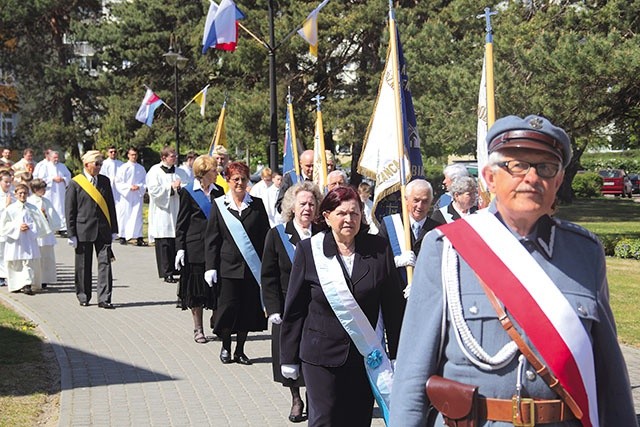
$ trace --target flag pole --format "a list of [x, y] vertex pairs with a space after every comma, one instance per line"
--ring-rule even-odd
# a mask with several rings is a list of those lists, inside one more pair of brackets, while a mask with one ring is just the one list
[[221, 127], [224, 119], [225, 110], [226, 108], [227, 96], [225, 93], [225, 98], [223, 102], [223, 104], [216, 128], [214, 132], [210, 146], [209, 152], [211, 152], [211, 149], [217, 145], [219, 145], [218, 144], [220, 140], [220, 135], [222, 131]]
[[[399, 70], [399, 55], [397, 41], [397, 33], [392, 0], [389, 0], [389, 25], [392, 67], [393, 71], [393, 83], [395, 98], [396, 110], [397, 144], [400, 179], [400, 186], [402, 213], [406, 246], [404, 250], [411, 251], [411, 234], [409, 214], [406, 204], [406, 186], [405, 155], [404, 132], [402, 110], [401, 92]], [[408, 287], [412, 282], [413, 270], [413, 266], [406, 266]]]
[[[480, 120], [486, 120], [486, 129], [483, 129], [484, 134], [483, 139], [486, 137], [486, 133], [495, 121], [495, 94], [493, 64], [493, 31], [490, 17], [497, 14], [497, 12], [492, 12], [490, 8], [486, 7], [483, 14], [477, 15], [477, 19], [485, 18], [485, 29], [486, 33], [485, 40], [485, 48], [483, 64], [483, 74], [481, 80], [481, 85], [479, 99], [482, 94], [482, 83], [484, 80], [484, 100], [486, 104], [484, 107], [485, 111], [480, 111], [481, 106], [479, 104], [478, 118], [479, 122], [477, 148], [478, 152], [477, 156], [479, 177], [478, 181], [479, 187], [479, 195], [484, 206], [488, 206], [491, 201], [491, 195], [482, 176], [481, 168], [485, 166], [481, 164], [481, 159], [486, 163], [487, 156], [486, 149], [487, 151], [486, 141], [480, 139]], [[482, 153], [478, 150], [483, 150]]]
[[[324, 193], [326, 190], [327, 178], [326, 155], [324, 141], [324, 134], [323, 130], [321, 106], [321, 100], [325, 98], [318, 94], [311, 99], [316, 102], [317, 113], [316, 126], [316, 135], [318, 138], [318, 149], [321, 162], [321, 170], [317, 173], [320, 179], [322, 184], [321, 189]], [[315, 169], [316, 165], [314, 163], [314, 175], [316, 175]], [[314, 144], [314, 152], [316, 148], [316, 144]], [[315, 161], [315, 155], [314, 158]]]
[[288, 87], [287, 106], [289, 114], [290, 126], [290, 134], [292, 146], [294, 167], [295, 172], [296, 176], [300, 176], [299, 155], [298, 153], [296, 136], [294, 114], [293, 115], [292, 97], [290, 91], [290, 87]]

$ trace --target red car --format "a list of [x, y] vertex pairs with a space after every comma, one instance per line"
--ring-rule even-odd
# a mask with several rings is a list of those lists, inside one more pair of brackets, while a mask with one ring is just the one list
[[623, 169], [606, 169], [598, 172], [603, 179], [603, 184], [601, 188], [601, 192], [603, 195], [610, 194], [617, 196], [626, 196], [630, 198], [632, 197], [632, 185], [630, 180]]

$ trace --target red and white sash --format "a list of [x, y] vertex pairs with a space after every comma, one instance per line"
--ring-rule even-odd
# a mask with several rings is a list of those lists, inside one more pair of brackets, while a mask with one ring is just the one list
[[491, 213], [486, 210], [438, 228], [449, 240], [456, 250], [475, 272], [494, 292], [525, 332], [533, 345], [562, 385], [574, 399], [583, 413], [581, 421], [584, 427], [599, 427], [594, 361], [591, 341], [575, 310], [543, 269], [512, 233]]

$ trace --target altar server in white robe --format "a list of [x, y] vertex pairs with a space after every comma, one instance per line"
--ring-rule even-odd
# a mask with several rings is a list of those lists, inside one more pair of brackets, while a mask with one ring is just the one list
[[[0, 214], [8, 206], [15, 201], [12, 191], [13, 179], [11, 173], [7, 170], [2, 170], [0, 173]], [[0, 233], [0, 286], [6, 286], [6, 280], [7, 274], [6, 263], [4, 259], [4, 244], [6, 240], [4, 235]]]
[[178, 191], [189, 180], [184, 171], [175, 166], [177, 155], [174, 148], [167, 146], [161, 150], [161, 162], [151, 167], [148, 172], [146, 178], [147, 189], [149, 193], [149, 209], [148, 214], [149, 222], [148, 227], [149, 241], [155, 241], [155, 247], [158, 275], [168, 283], [176, 283], [177, 280], [173, 277], [174, 271], [176, 226], [180, 200]]
[[26, 200], [39, 209], [43, 214], [50, 228], [51, 232], [42, 237], [38, 238], [37, 241], [40, 251], [40, 259], [42, 288], [46, 288], [47, 284], [56, 283], [57, 281], [55, 252], [54, 247], [56, 244], [55, 232], [59, 230], [62, 226], [61, 219], [55, 210], [51, 202], [45, 197], [46, 184], [43, 180], [35, 178], [30, 184], [32, 193]]
[[26, 201], [30, 189], [24, 184], [16, 184], [15, 189], [16, 202], [9, 205], [2, 213], [0, 217], [0, 234], [6, 236], [4, 255], [7, 266], [9, 292], [17, 292], [21, 291], [27, 294], [33, 294], [33, 291], [41, 289], [40, 252], [37, 241], [37, 237], [42, 237], [51, 231], [47, 222], [42, 213], [34, 206]]
[[116, 189], [114, 185], [117, 172], [122, 165], [124, 165], [122, 161], [117, 159], [117, 152], [116, 147], [112, 145], [107, 150], [107, 156], [104, 158], [102, 167], [99, 174], [106, 176], [110, 179], [111, 183], [112, 191], [114, 197], [114, 201], [117, 207], [120, 195]]
[[34, 174], [34, 178], [39, 178], [45, 181], [47, 185], [45, 197], [50, 200], [54, 208], [62, 222], [62, 226], [61, 231], [66, 230], [65, 213], [65, 198], [66, 188], [71, 180], [71, 174], [69, 170], [64, 164], [59, 161], [59, 153], [56, 151], [49, 151], [49, 161], [45, 163], [38, 169], [38, 173]]
[[124, 239], [125, 242], [131, 239], [136, 239], [138, 246], [147, 246], [143, 239], [143, 202], [146, 189], [146, 172], [143, 166], [137, 163], [138, 155], [138, 150], [132, 146], [127, 153], [128, 161], [118, 168], [115, 178], [115, 187], [119, 195], [119, 200], [116, 204], [116, 210], [118, 219], [120, 240]]

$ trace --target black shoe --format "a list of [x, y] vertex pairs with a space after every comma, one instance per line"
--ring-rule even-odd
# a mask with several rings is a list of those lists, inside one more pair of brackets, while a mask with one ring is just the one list
[[148, 243], [144, 241], [142, 237], [138, 237], [140, 238], [137, 238], [136, 243], [137, 246], [148, 246]]
[[241, 354], [234, 354], [233, 360], [237, 363], [239, 364], [246, 365], [252, 365], [252, 361], [243, 353], [239, 353]]
[[43, 289], [47, 288], [48, 284], [46, 283], [42, 283], [41, 286]]
[[164, 282], [169, 283], [175, 283], [178, 281], [171, 275], [169, 275], [164, 277]]
[[288, 417], [289, 421], [293, 423], [299, 423], [305, 421], [307, 418], [306, 414], [304, 414], [304, 403], [301, 399], [299, 402], [293, 401], [290, 413]]
[[34, 295], [34, 293], [30, 285], [26, 285], [28, 286], [24, 286], [21, 291], [25, 294], [28, 295]]
[[120, 237], [122, 238], [119, 238], [119, 243], [122, 245], [127, 245], [127, 241], [124, 237]]
[[233, 359], [232, 361], [231, 355], [229, 351], [223, 348], [222, 347], [220, 354], [220, 360], [223, 364], [227, 364], [232, 363]]
[[115, 309], [115, 306], [112, 304], [108, 302], [100, 302], [98, 305], [99, 308], [110, 309]]
[[89, 305], [89, 303], [87, 302], [79, 302], [80, 306], [84, 307], [88, 307]]
[[63, 238], [67, 238], [68, 236], [68, 235], [67, 231], [60, 231], [59, 230], [58, 235]]

